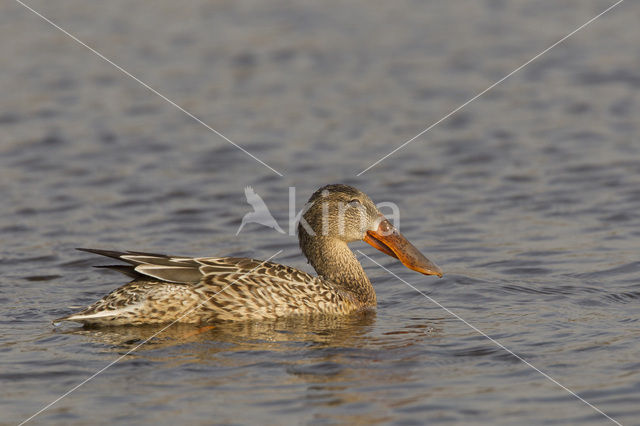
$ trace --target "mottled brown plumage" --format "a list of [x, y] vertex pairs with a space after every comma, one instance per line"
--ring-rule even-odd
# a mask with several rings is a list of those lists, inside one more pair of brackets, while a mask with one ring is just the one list
[[299, 238], [302, 251], [318, 273], [318, 278], [288, 266], [271, 262], [245, 258], [187, 258], [137, 252], [120, 252], [90, 249], [82, 250], [121, 260], [129, 265], [105, 265], [135, 278], [131, 282], [117, 289], [83, 310], [55, 321], [69, 320], [96, 325], [134, 325], [178, 322], [189, 323], [207, 323], [224, 321], [253, 320], [301, 315], [323, 314], [340, 315], [376, 308], [376, 295], [371, 283], [347, 243], [363, 239], [386, 253], [398, 258], [406, 265], [423, 273], [441, 275], [439, 269], [425, 259], [421, 266], [408, 264], [401, 253], [396, 254], [383, 242], [386, 238], [400, 238], [398, 231], [390, 237], [382, 236], [377, 233], [386, 221], [369, 198], [355, 188], [344, 185], [329, 185], [318, 190], [310, 199], [299, 227]]

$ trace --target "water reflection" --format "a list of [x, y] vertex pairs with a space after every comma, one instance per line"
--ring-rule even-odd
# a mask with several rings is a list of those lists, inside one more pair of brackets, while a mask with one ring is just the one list
[[174, 324], [163, 331], [164, 326], [150, 326], [82, 327], [60, 332], [66, 334], [81, 335], [94, 342], [111, 346], [117, 352], [130, 350], [146, 340], [151, 339], [135, 351], [138, 353], [155, 349], [175, 347], [187, 345], [188, 349], [197, 349], [193, 344], [206, 344], [209, 350], [215, 346], [221, 351], [229, 350], [238, 351], [263, 350], [282, 350], [287, 344], [296, 343], [317, 347], [344, 346], [353, 346], [370, 331], [376, 316], [375, 311], [345, 317], [321, 316], [280, 319], [219, 324], [207, 326], [198, 326], [187, 324]]

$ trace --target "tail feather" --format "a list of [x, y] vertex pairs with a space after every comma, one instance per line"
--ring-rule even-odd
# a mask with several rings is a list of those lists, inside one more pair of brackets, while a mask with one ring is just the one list
[[101, 268], [113, 270], [124, 274], [132, 278], [140, 278], [142, 275], [135, 270], [133, 265], [96, 265], [95, 268]]
[[185, 257], [172, 257], [164, 255], [141, 252], [129, 251], [124, 252], [96, 249], [79, 248], [79, 250], [96, 254], [120, 260], [127, 263], [126, 265], [102, 265], [96, 267], [112, 269], [136, 279], [146, 276], [157, 280], [176, 283], [196, 283], [200, 281], [203, 275], [200, 268], [204, 265], [196, 259]]
[[111, 258], [120, 260], [132, 264], [137, 264], [141, 262], [132, 261], [126, 258], [126, 256], [147, 256], [157, 258], [168, 258], [168, 256], [164, 254], [160, 254], [144, 252], [130, 251], [116, 251], [99, 249], [85, 248], [76, 248], [77, 250], [91, 253], [100, 255]]
[[77, 248], [77, 250], [91, 253], [96, 254], [115, 259], [122, 260], [120, 256], [125, 255], [128, 253], [124, 252], [114, 251], [98, 249], [84, 248]]

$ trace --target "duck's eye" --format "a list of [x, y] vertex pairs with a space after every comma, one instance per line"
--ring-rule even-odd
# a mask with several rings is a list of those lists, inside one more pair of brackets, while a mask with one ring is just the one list
[[348, 202], [348, 204], [350, 207], [354, 207], [357, 208], [361, 206], [361, 204], [359, 200], [357, 199], [352, 199], [352, 200]]

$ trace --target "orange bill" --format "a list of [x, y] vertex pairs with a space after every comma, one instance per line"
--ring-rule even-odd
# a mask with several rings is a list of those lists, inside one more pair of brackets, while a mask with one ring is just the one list
[[377, 230], [373, 231], [370, 230], [365, 234], [364, 241], [386, 254], [399, 259], [408, 268], [426, 275], [435, 275], [442, 277], [443, 274], [440, 268], [428, 259], [399, 232], [386, 218], [382, 218]]

